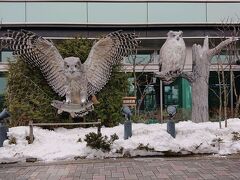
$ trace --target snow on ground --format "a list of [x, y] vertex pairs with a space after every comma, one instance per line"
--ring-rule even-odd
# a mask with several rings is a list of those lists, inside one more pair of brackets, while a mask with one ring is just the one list
[[[25, 138], [29, 133], [29, 127], [25, 126], [10, 128], [8, 134], [9, 139], [15, 136], [17, 144], [9, 144], [9, 140], [4, 141], [4, 147], [0, 148], [0, 162], [24, 161], [28, 157], [33, 157], [43, 161], [64, 160], [71, 160], [75, 157], [97, 158], [112, 157], [122, 157], [125, 151], [133, 156], [140, 155], [149, 155], [160, 154], [168, 152], [172, 152], [182, 154], [197, 154], [201, 153], [227, 155], [240, 152], [240, 140], [233, 140], [233, 132], [237, 132], [240, 133], [240, 119], [229, 119], [227, 128], [219, 129], [219, 125], [217, 122], [195, 123], [188, 121], [180, 122], [176, 124], [176, 139], [173, 138], [166, 132], [167, 124], [149, 124], [149, 125], [140, 123], [136, 124], [132, 123], [133, 135], [130, 139], [126, 140], [123, 139], [123, 124], [112, 128], [102, 128], [102, 134], [109, 136], [115, 133], [119, 136], [119, 139], [115, 141], [110, 152], [109, 153], [105, 153], [100, 150], [96, 150], [86, 147], [86, 142], [84, 141], [85, 135], [91, 132], [97, 132], [97, 128], [76, 128], [72, 129], [58, 128], [53, 131], [44, 129], [38, 127], [34, 127], [34, 133], [35, 139], [33, 144], [29, 144]], [[136, 150], [140, 143], [150, 148], [154, 148], [154, 152], [148, 152], [144, 150]], [[124, 148], [123, 153], [117, 153], [116, 151], [122, 147]], [[83, 142], [77, 142], [80, 137]], [[218, 141], [220, 138], [221, 142]]]

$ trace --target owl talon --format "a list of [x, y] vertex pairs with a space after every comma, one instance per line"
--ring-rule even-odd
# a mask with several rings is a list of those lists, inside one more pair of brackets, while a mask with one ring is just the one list
[[70, 114], [72, 118], [76, 117], [78, 115], [76, 113], [72, 112]]
[[64, 111], [60, 109], [58, 109], [57, 113], [60, 114]]

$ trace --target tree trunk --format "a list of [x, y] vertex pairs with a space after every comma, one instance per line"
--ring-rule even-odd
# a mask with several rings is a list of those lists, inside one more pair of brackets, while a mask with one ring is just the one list
[[237, 39], [233, 37], [221, 42], [219, 45], [214, 48], [210, 49], [209, 48], [209, 44], [208, 37], [205, 37], [204, 41], [203, 46], [194, 44], [192, 48], [192, 54], [193, 66], [192, 73], [183, 73], [182, 76], [186, 78], [191, 82], [192, 86], [192, 121], [197, 123], [201, 122], [205, 122], [209, 121], [208, 94], [208, 90], [209, 74], [211, 62], [212, 57], [218, 53], [226, 46], [234, 41], [238, 40]]
[[209, 120], [208, 107], [208, 87], [209, 73], [210, 63], [208, 55], [209, 48], [208, 45], [208, 38], [205, 38], [203, 48], [199, 45], [194, 44], [192, 49], [193, 67], [193, 74], [194, 78], [192, 82], [192, 121], [195, 122], [205, 122]]
[[217, 70], [218, 76], [219, 90], [219, 102], [220, 100], [219, 105], [219, 113], [218, 117], [219, 123], [219, 128], [222, 128], [221, 122], [222, 118], [222, 94], [221, 81], [220, 72], [219, 63], [218, 66], [218, 72]]

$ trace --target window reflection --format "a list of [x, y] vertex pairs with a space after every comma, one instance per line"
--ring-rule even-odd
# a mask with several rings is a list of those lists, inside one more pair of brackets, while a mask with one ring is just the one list
[[156, 109], [156, 93], [154, 87], [154, 85], [150, 85], [146, 87], [144, 91], [146, 92], [143, 92], [147, 94], [146, 95], [144, 99], [144, 104], [145, 108], [144, 106], [145, 111], [152, 111]]
[[179, 104], [179, 88], [178, 84], [174, 84], [176, 85], [170, 85], [164, 86], [164, 101], [165, 106], [172, 105], [178, 106]]
[[125, 64], [133, 64], [138, 65], [143, 64], [147, 64], [156, 62], [159, 56], [158, 55], [156, 51], [152, 50], [139, 50], [136, 55], [130, 55], [130, 56], [125, 58], [124, 61]]
[[2, 51], [1, 53], [1, 57], [0, 61], [6, 63], [10, 61], [15, 61], [15, 59], [13, 55], [13, 52], [9, 51]]

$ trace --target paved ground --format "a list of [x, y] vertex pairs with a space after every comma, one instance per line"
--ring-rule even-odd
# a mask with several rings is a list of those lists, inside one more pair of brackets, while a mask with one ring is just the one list
[[153, 179], [172, 179], [176, 180], [187, 179], [220, 179], [224, 180], [231, 179], [240, 179], [240, 156], [223, 157], [219, 158], [215, 157], [198, 157], [176, 158], [146, 158], [124, 159], [86, 160], [81, 160], [65, 162], [43, 163], [36, 163], [0, 164], [0, 180], [16, 179], [51, 180], [65, 179], [69, 180], [76, 179], [94, 179], [98, 180], [109, 179], [113, 180], [128, 179], [140, 179], [144, 180]]

